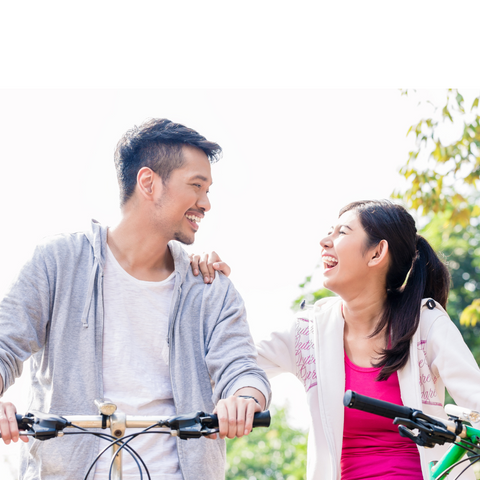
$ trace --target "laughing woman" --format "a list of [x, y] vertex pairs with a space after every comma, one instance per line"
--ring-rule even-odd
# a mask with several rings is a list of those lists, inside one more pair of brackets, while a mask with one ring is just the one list
[[414, 220], [404, 208], [387, 201], [363, 201], [353, 203], [343, 208], [336, 224], [321, 242], [324, 271], [324, 286], [339, 296], [320, 300], [311, 308], [301, 312], [289, 331], [272, 333], [271, 338], [258, 344], [259, 362], [271, 377], [282, 372], [293, 372], [302, 382], [305, 388], [311, 415], [307, 477], [311, 479], [345, 480], [406, 478], [411, 479], [428, 479], [428, 463], [439, 458], [444, 450], [440, 447], [427, 450], [400, 436], [391, 420], [343, 407], [343, 395], [347, 389], [386, 401], [423, 410], [426, 414], [444, 417], [443, 406], [446, 387], [458, 404], [480, 411], [480, 372], [474, 358], [445, 310], [450, 280], [448, 271], [425, 239], [417, 234]]
[[458, 404], [480, 411], [480, 372], [474, 358], [445, 310], [450, 282], [448, 271], [426, 240], [417, 233], [413, 218], [404, 208], [387, 201], [363, 201], [353, 203], [343, 208], [336, 224], [321, 242], [324, 271], [324, 286], [339, 295], [318, 301], [315, 305], [300, 312], [289, 330], [272, 333], [270, 337], [258, 344], [259, 363], [271, 378], [286, 371], [292, 373], [304, 384], [311, 417], [308, 453], [307, 476], [308, 480], [410, 479], [428, 479], [428, 462], [439, 459], [445, 448], [424, 449], [401, 437], [391, 420], [343, 407], [344, 391], [351, 389], [361, 394], [422, 410], [427, 414], [445, 418], [443, 407], [446, 388]]

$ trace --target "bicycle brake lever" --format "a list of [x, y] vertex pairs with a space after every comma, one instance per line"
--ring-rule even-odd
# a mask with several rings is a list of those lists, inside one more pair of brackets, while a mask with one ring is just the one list
[[205, 435], [207, 430], [210, 429], [205, 430], [202, 425], [201, 418], [205, 417], [205, 413], [199, 411], [194, 413], [185, 415], [178, 416], [170, 419], [167, 424], [174, 432], [176, 429], [176, 435], [182, 439], [187, 440], [191, 438], [199, 438]]
[[406, 427], [409, 429], [419, 429], [420, 426], [415, 422], [409, 419], [396, 417], [393, 422], [394, 425], [397, 425]]
[[424, 441], [419, 435], [415, 435], [412, 430], [403, 425], [399, 425], [398, 430], [401, 437], [407, 438], [411, 440], [420, 446], [425, 446], [425, 442]]
[[[456, 435], [446, 429], [444, 425], [437, 421], [423, 414], [416, 419], [418, 421], [401, 418], [395, 418], [393, 423], [399, 426], [399, 432], [401, 436], [408, 438], [415, 442], [417, 445], [429, 448], [432, 448], [437, 445], [442, 445], [446, 442], [452, 443], [456, 441]], [[417, 435], [412, 432], [412, 428], [420, 431]]]
[[42, 441], [57, 437], [59, 432], [62, 432], [64, 428], [68, 426], [69, 422], [64, 418], [60, 416], [52, 414], [47, 414], [40, 412], [32, 412], [32, 414], [27, 414], [27, 418], [32, 418], [33, 422], [30, 429], [34, 432], [34, 438]]

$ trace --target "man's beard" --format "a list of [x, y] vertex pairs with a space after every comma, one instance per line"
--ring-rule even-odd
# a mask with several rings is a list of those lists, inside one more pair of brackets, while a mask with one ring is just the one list
[[175, 232], [174, 235], [174, 240], [186, 245], [190, 245], [194, 243], [194, 238], [189, 238], [185, 235], [180, 232]]

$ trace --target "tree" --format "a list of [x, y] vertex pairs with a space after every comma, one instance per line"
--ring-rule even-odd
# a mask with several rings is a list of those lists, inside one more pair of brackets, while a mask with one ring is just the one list
[[307, 433], [302, 431], [289, 428], [287, 424], [286, 408], [272, 409], [272, 425], [267, 429], [261, 428], [255, 429], [248, 436], [227, 441], [227, 461], [226, 480], [304, 480], [306, 471], [307, 443]]
[[[407, 162], [400, 172], [408, 182], [408, 188], [403, 192], [396, 192], [395, 196], [404, 200], [411, 209], [418, 210], [424, 215], [445, 213], [445, 229], [451, 229], [456, 223], [466, 227], [472, 219], [480, 217], [478, 187], [480, 180], [480, 136], [479, 95], [473, 101], [469, 112], [465, 110], [463, 96], [456, 90], [448, 89], [446, 95], [446, 101], [443, 107], [435, 107], [430, 118], [421, 119], [417, 124], [411, 126], [406, 135], [415, 134], [415, 148], [410, 152]], [[451, 139], [452, 133], [459, 124], [463, 125], [459, 138]], [[404, 94], [409, 94], [405, 89]], [[445, 144], [443, 138], [447, 139]]]
[[[431, 229], [426, 228], [426, 237], [441, 239], [436, 249], [447, 251], [453, 283], [452, 293], [449, 298], [453, 318], [460, 318], [463, 325], [475, 326], [480, 320], [479, 277], [480, 251], [477, 247], [479, 241], [480, 209], [480, 196], [478, 189], [480, 182], [480, 133], [479, 96], [473, 99], [470, 109], [465, 109], [465, 99], [458, 90], [447, 89], [444, 104], [440, 107], [433, 106], [431, 117], [422, 119], [416, 124], [411, 126], [406, 135], [415, 134], [415, 148], [409, 152], [409, 158], [400, 172], [407, 181], [407, 188], [402, 191], [396, 191], [392, 196], [402, 199], [410, 209], [416, 210], [423, 216], [433, 222], [437, 231], [433, 237]], [[435, 216], [443, 221], [440, 226]], [[402, 94], [409, 95], [406, 89]], [[462, 267], [454, 268], [457, 264]]]
[[[480, 289], [480, 229], [470, 224], [465, 227], [457, 225], [451, 229], [450, 233], [446, 235], [443, 227], [445, 223], [445, 214], [438, 214], [420, 231], [428, 240], [436, 251], [441, 252], [450, 271], [452, 282], [447, 305], [447, 311], [454, 322], [459, 328], [467, 344], [472, 351], [478, 362], [480, 363], [480, 323], [475, 316], [477, 311], [469, 312], [470, 306], [478, 301], [477, 296]], [[465, 322], [465, 311], [469, 316]]]

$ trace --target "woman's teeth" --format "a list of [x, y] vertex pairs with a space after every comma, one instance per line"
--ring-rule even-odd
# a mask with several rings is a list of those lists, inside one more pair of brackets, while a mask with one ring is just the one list
[[324, 264], [329, 268], [335, 267], [338, 262], [338, 260], [333, 257], [328, 256], [324, 256], [323, 259]]

